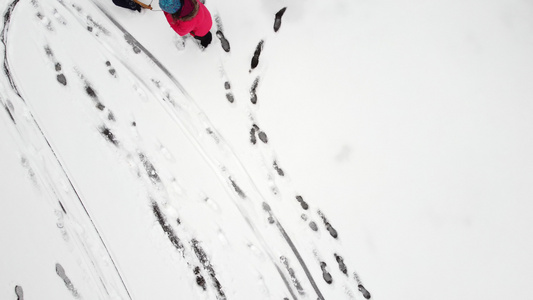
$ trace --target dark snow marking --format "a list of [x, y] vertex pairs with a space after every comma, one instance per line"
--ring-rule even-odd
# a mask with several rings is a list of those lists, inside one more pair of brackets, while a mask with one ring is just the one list
[[45, 49], [45, 53], [50, 57], [53, 58], [54, 56], [52, 51], [50, 47], [49, 46], [45, 46], [44, 49]]
[[203, 288], [204, 292], [206, 289], [206, 283], [205, 279], [200, 273], [201, 271], [199, 267], [197, 266], [196, 266], [193, 271], [196, 276], [196, 283]]
[[67, 85], [67, 80], [65, 76], [62, 72], [62, 65], [58, 62], [56, 60], [54, 56], [53, 52], [49, 46], [48, 45], [44, 47], [44, 48], [46, 55], [51, 59], [53, 64], [54, 64], [54, 68], [57, 73], [56, 78], [58, 82], [65, 86]]
[[163, 230], [165, 234], [175, 248], [183, 255], [184, 247], [180, 240], [169, 223], [167, 221], [165, 217], [161, 211], [159, 206], [158, 205], [155, 201], [152, 201], [152, 210], [159, 224]]
[[242, 198], [246, 198], [246, 195], [233, 179], [230, 177], [229, 179], [232, 185], [232, 186], [238, 195]]
[[60, 24], [65, 25], [67, 24], [66, 20], [62, 17], [56, 9], [54, 9], [53, 12], [53, 14], [56, 19]]
[[262, 205], [264, 210], [268, 213], [271, 219], [273, 219], [281, 234], [293, 252], [304, 271], [305, 274], [320, 300], [325, 300], [321, 292], [313, 278], [308, 268], [300, 254], [298, 250], [279, 221], [278, 221], [270, 207], [265, 201]]
[[229, 102], [232, 103], [234, 102], [234, 96], [232, 92], [231, 91], [231, 85], [229, 81], [226, 81], [224, 84], [224, 85], [226, 92], [226, 97]]
[[58, 74], [56, 77], [57, 81], [60, 83], [65, 86], [67, 85], [67, 81], [65, 76], [63, 75], [65, 74]]
[[143, 165], [148, 176], [154, 184], [162, 182], [154, 166], [153, 165], [143, 153], [139, 153], [139, 157]]
[[342, 256], [338, 255], [335, 253], [334, 252], [334, 256], [339, 266], [340, 271], [346, 275], [348, 275], [348, 271], [343, 259]]
[[338, 234], [337, 232], [329, 222], [328, 220], [323, 213], [319, 210], [318, 211], [318, 215], [321, 217], [326, 228], [332, 237], [337, 238], [338, 238]]
[[95, 104], [95, 106], [98, 110], [102, 111], [105, 109], [105, 105], [102, 104], [98, 98], [96, 93], [94, 89], [87, 83], [86, 82], [85, 90], [87, 94], [88, 95], [92, 98]]
[[17, 285], [15, 287], [15, 293], [17, 297], [17, 300], [24, 300], [23, 290], [21, 286]]
[[250, 90], [250, 99], [252, 103], [253, 104], [257, 104], [257, 99], [258, 101], [257, 94], [257, 90], [259, 83], [259, 77], [257, 77], [254, 81]]
[[253, 125], [250, 132], [250, 142], [255, 145], [257, 143], [256, 132], [258, 128], [254, 123], [254, 127]]
[[85, 88], [86, 93], [92, 98], [97, 98], [97, 96], [94, 90], [91, 86], [87, 85]]
[[320, 262], [320, 266], [322, 270], [323, 275], [323, 279], [327, 282], [325, 283], [331, 284], [333, 281], [331, 274], [327, 271], [327, 265], [324, 261]]
[[225, 52], [230, 52], [230, 46], [229, 42], [225, 36], [224, 35], [222, 31], [218, 30], [216, 31], [216, 35], [219, 39], [222, 47]]
[[80, 296], [78, 292], [75, 288], [71, 281], [66, 274], [66, 273], [63, 267], [58, 263], [56, 263], [56, 272], [59, 277], [63, 280], [68, 290], [71, 292], [74, 297], [75, 298], [79, 298]]
[[229, 102], [232, 103], [234, 102], [234, 97], [232, 93], [226, 93], [226, 97]]
[[10, 105], [9, 99], [7, 104], [4, 104], [4, 107], [10, 118], [15, 125], [16, 123], [16, 122], [12, 113], [11, 112], [10, 108], [9, 107], [9, 103]]
[[67, 214], [67, 212], [63, 205], [61, 201], [58, 201], [61, 208], [64, 213]]
[[132, 48], [135, 54], [137, 54], [141, 53], [141, 49], [139, 48], [137, 40], [131, 36], [132, 35], [128, 33], [124, 33], [124, 37], [127, 43], [132, 46]]
[[216, 15], [215, 16], [215, 20], [217, 28], [216, 35], [219, 39], [222, 47], [225, 52], [230, 52], [230, 44], [223, 32], [223, 28], [220, 16], [218, 14]]
[[191, 241], [193, 249], [201, 264], [209, 275], [210, 276], [217, 293], [217, 299], [220, 300], [226, 299], [226, 297], [221, 284], [218, 279], [215, 271], [206, 253], [203, 248], [199, 244], [199, 243], [195, 238]]
[[313, 221], [312, 220], [309, 224], [309, 227], [314, 231], [318, 231], [318, 227], [316, 223]]
[[217, 144], [221, 143], [220, 142], [220, 139], [218, 135], [210, 128], [206, 128], [206, 132], [214, 139]]
[[19, 0], [15, 0], [9, 4], [6, 11], [4, 15], [3, 26], [1, 34], [1, 38], [0, 40], [4, 46], [4, 62], [3, 66], [4, 72], [8, 78], [8, 79], [13, 90], [21, 99], [23, 99], [16, 85], [11, 73], [7, 55], [7, 49], [8, 49], [7, 45], [8, 39], [7, 40], [10, 24], [11, 18], [13, 11], [17, 4], [18, 4]]
[[108, 68], [108, 72], [114, 77], [116, 77], [116, 71], [112, 66], [110, 62], [111, 61], [106, 61], [106, 65]]
[[273, 165], [274, 169], [275, 169], [279, 176], [283, 176], [285, 175], [284, 171], [280, 168], [276, 160], [275, 162], [274, 160]]
[[258, 66], [259, 62], [259, 58], [262, 50], [263, 48], [264, 42], [262, 39], [258, 44], [254, 53], [253, 57], [251, 61], [251, 68], [254, 69]]
[[281, 256], [280, 259], [286, 268], [289, 274], [291, 280], [293, 284], [297, 290], [300, 295], [301, 295], [305, 294], [304, 290], [296, 276], [296, 275], [294, 271], [290, 266], [288, 260], [285, 256]]
[[[251, 138], [251, 143], [255, 145], [257, 141], [257, 138], [258, 137], [264, 144], [268, 143], [268, 138], [265, 132], [264, 132], [260, 129], [258, 125], [254, 124], [253, 124], [250, 132]], [[256, 133], [257, 135], [258, 136], [256, 138]]]
[[116, 121], [116, 119], [112, 111], [108, 111], [108, 117], [107, 117], [109, 121]]
[[259, 139], [264, 143], [266, 143], [264, 144], [268, 143], [268, 138], [265, 132], [261, 131], [258, 134]]
[[43, 24], [46, 29], [53, 32], [54, 30], [54, 29], [50, 20], [44, 17], [41, 12], [37, 12], [36, 16]]
[[281, 19], [287, 8], [288, 7], [285, 7], [283, 8], [275, 14], [275, 19], [273, 28], [276, 33], [280, 28], [281, 24]]
[[116, 138], [109, 128], [108, 128], [104, 125], [99, 128], [101, 134], [110, 142], [116, 146], [119, 144]]
[[303, 209], [306, 210], [310, 207], [309, 206], [305, 200], [304, 200], [302, 196], [298, 195], [297, 197], [296, 195], [296, 200], [298, 201]]
[[358, 289], [363, 295], [366, 299], [370, 299], [371, 298], [371, 294], [369, 292], [363, 285], [357, 273], [355, 271], [353, 274], [356, 281], [358, 285]]
[[97, 28], [99, 31], [95, 33], [98, 37], [99, 33], [100, 32], [102, 32], [106, 35], [110, 35], [110, 32], [104, 27], [100, 24], [93, 20], [91, 16], [87, 16], [87, 24], [88, 22], [87, 29], [88, 31], [93, 32], [94, 30], [92, 29]]
[[363, 285], [358, 285], [358, 288], [359, 290], [363, 295], [366, 299], [370, 299], [371, 298], [371, 294], [366, 289]]
[[21, 159], [21, 164], [27, 171], [30, 178], [36, 186], [37, 184], [36, 175], [29, 163], [26, 157], [22, 156]]

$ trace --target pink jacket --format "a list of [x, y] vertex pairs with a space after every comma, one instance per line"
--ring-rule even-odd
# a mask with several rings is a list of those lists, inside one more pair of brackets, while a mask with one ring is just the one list
[[203, 37], [209, 32], [212, 26], [212, 20], [210, 12], [207, 9], [199, 0], [184, 0], [179, 19], [175, 20], [170, 13], [164, 12], [166, 18], [173, 30], [181, 36], [183, 36], [189, 33], [193, 36]]

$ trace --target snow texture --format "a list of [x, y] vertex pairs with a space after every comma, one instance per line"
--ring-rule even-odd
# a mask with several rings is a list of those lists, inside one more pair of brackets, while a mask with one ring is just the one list
[[318, 0], [204, 1], [214, 19], [212, 44], [204, 50], [193, 38], [176, 36], [154, 1], [154, 11], [135, 12], [118, 7], [108, 0], [0, 0], [2, 12], [0, 46], [3, 62], [0, 78], [0, 196], [0, 299], [474, 299], [533, 298], [533, 218], [533, 55], [533, 5], [527, 1], [514, 0], [430, 1], [389, 1]]

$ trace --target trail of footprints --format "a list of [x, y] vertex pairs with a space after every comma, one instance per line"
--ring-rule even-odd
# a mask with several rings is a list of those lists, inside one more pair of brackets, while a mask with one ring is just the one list
[[[307, 212], [311, 206], [304, 200], [302, 196], [299, 195], [295, 197], [304, 212], [301, 216], [302, 220], [308, 223], [309, 228], [314, 232], [318, 232], [319, 228], [318, 224], [308, 216]], [[266, 144], [268, 143], [268, 138], [266, 134], [257, 124], [254, 120], [250, 132], [250, 141], [252, 145], [256, 145], [259, 140]], [[260, 65], [260, 58], [265, 46], [265, 40], [260, 40], [255, 49], [250, 62], [250, 68], [249, 73], [251, 73]], [[333, 239], [338, 239], [339, 235], [337, 231], [330, 222], [322, 211], [318, 210], [315, 212], [321, 220], [325, 229]], [[298, 292], [303, 294], [304, 292], [294, 272], [285, 256], [281, 256], [280, 259], [289, 274], [293, 284]], [[332, 284], [334, 279], [328, 268], [327, 263], [316, 255], [318, 260], [319, 266], [322, 271], [322, 278], [327, 284]], [[250, 97], [250, 102], [255, 106], [258, 102], [258, 89], [260, 80], [260, 76], [256, 76], [249, 91]], [[333, 252], [333, 257], [337, 263], [340, 272], [348, 277], [348, 268], [345, 263], [343, 257], [339, 254]], [[275, 14], [273, 29], [275, 33], [279, 31], [282, 23], [282, 18], [288, 7], [284, 7]], [[370, 299], [371, 295], [363, 285], [358, 275], [354, 272], [354, 278], [357, 284], [358, 289], [366, 299]], [[279, 165], [278, 161], [274, 160], [272, 166], [276, 173], [281, 177], [285, 176], [285, 172]], [[225, 88], [228, 93], [226, 96], [230, 103], [234, 103], [235, 100], [232, 93], [230, 97], [231, 87], [229, 81], [225, 81]], [[231, 183], [238, 193], [243, 193], [233, 180]], [[269, 215], [269, 223], [274, 224], [275, 220]], [[216, 24], [220, 24], [219, 18]], [[219, 34], [217, 30], [217, 36], [222, 37]]]
[[[73, 298], [78, 299], [82, 298], [80, 294], [68, 276], [64, 268], [60, 263], [56, 263], [55, 266], [55, 271], [58, 277], [62, 280], [65, 285], [65, 286], [71, 294]], [[20, 300], [24, 300], [24, 291], [21, 285], [16, 285], [14, 289], [15, 294], [17, 298], [15, 299]]]
[[45, 52], [47, 56], [51, 61], [57, 74], [56, 77], [57, 81], [64, 86], [68, 85], [67, 84], [67, 80], [63, 72], [62, 71], [62, 66], [55, 58], [52, 49], [48, 45], [44, 47]]

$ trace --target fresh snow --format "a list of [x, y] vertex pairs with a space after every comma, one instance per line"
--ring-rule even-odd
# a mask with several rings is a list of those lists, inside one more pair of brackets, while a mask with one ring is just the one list
[[0, 299], [366, 299], [533, 299], [533, 203], [533, 3], [521, 0], [420, 1], [298, 0], [225, 1], [205, 0], [214, 20], [212, 45], [203, 51], [192, 37], [181, 38], [170, 28], [154, 0], [154, 11], [134, 12], [117, 7], [109, 0], [0, 0], [3, 17], [0, 48], [4, 65], [0, 83], [0, 229]]

